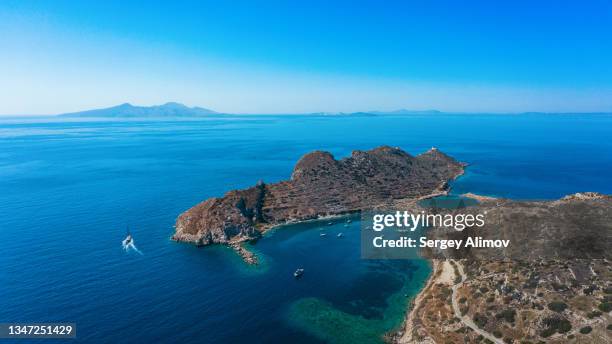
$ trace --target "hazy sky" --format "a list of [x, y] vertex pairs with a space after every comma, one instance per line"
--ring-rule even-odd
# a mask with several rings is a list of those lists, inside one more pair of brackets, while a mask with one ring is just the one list
[[612, 1], [508, 1], [505, 5], [498, 1], [346, 1], [259, 2], [255, 1], [168, 1], [163, 4], [152, 1], [5, 1], [0, 1], [0, 114], [47, 114], [110, 106], [125, 102], [148, 105], [175, 101], [225, 112], [246, 113], [294, 113], [298, 112], [387, 110], [405, 108], [418, 110], [519, 112], [524, 111], [612, 111]]

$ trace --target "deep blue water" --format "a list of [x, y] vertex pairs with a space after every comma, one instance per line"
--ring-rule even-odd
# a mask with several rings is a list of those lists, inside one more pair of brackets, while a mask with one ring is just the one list
[[[408, 297], [417, 292], [430, 270], [424, 261], [360, 261], [358, 224], [308, 224], [279, 229], [253, 245], [264, 263], [258, 268], [247, 267], [230, 250], [220, 247], [199, 248], [169, 241], [176, 216], [199, 201], [234, 188], [248, 187], [261, 179], [269, 183], [287, 178], [300, 155], [315, 149], [330, 150], [336, 157], [348, 156], [353, 149], [369, 149], [382, 144], [398, 146], [416, 155], [434, 146], [471, 165], [466, 174], [453, 184], [455, 193], [471, 192], [515, 198], [549, 199], [580, 191], [612, 192], [612, 115], [528, 115], [515, 116], [467, 115], [338, 118], [271, 116], [217, 118], [193, 121], [125, 121], [37, 119], [0, 119], [0, 322], [77, 322], [78, 342], [96, 343], [171, 342], [285, 342], [350, 341], [352, 333], [369, 343], [381, 334], [399, 323]], [[145, 255], [127, 254], [119, 247], [129, 223], [137, 245]], [[296, 281], [291, 275], [298, 266], [307, 269], [303, 279]], [[318, 235], [322, 230], [330, 234], [324, 240]], [[346, 233], [342, 239], [334, 235], [339, 232]]]

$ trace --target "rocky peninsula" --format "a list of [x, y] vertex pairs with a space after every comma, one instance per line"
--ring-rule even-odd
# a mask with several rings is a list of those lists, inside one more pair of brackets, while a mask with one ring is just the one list
[[[570, 195], [554, 201], [518, 201], [477, 195], [469, 193], [462, 196], [477, 200], [479, 204], [463, 208], [436, 208], [440, 213], [487, 213], [486, 228], [468, 228], [458, 233], [442, 228], [431, 228], [429, 235], [433, 237], [455, 236], [459, 239], [486, 233], [518, 243], [505, 250], [491, 249], [464, 251], [459, 254], [448, 251], [423, 250], [422, 255], [433, 261], [433, 272], [426, 286], [414, 300], [401, 330], [387, 335], [386, 340], [399, 343], [557, 343], [577, 342], [607, 343], [612, 330], [612, 267], [609, 262], [612, 236], [612, 197], [589, 192]], [[222, 244], [230, 246], [248, 263], [257, 264], [257, 257], [242, 246], [243, 242], [259, 238], [266, 230], [279, 225], [376, 209], [405, 209], [418, 213], [428, 206], [416, 201], [448, 193], [448, 182], [463, 173], [465, 165], [434, 148], [415, 157], [397, 148], [384, 146], [367, 151], [355, 151], [347, 158], [336, 160], [330, 153], [317, 151], [306, 154], [296, 164], [289, 180], [271, 184], [260, 182], [248, 189], [228, 191], [223, 197], [208, 199], [181, 214], [177, 219], [174, 240], [189, 242], [199, 245]]]
[[193, 243], [199, 245], [222, 244], [231, 246], [249, 263], [257, 263], [256, 257], [239, 244], [260, 237], [266, 230], [280, 225], [326, 217], [343, 215], [438, 195], [448, 192], [448, 182], [463, 173], [465, 165], [435, 148], [414, 157], [399, 148], [384, 146], [367, 151], [354, 151], [349, 157], [337, 160], [329, 152], [315, 151], [304, 155], [296, 164], [289, 180], [271, 184], [260, 182], [248, 189], [230, 191], [222, 197], [205, 200], [180, 215], [176, 222], [173, 240]]

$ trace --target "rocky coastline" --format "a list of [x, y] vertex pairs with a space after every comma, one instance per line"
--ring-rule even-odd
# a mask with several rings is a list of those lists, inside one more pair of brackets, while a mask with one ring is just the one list
[[398, 148], [383, 146], [367, 151], [353, 151], [350, 157], [337, 160], [328, 152], [316, 151], [304, 155], [296, 164], [289, 180], [267, 185], [261, 181], [251, 188], [230, 191], [220, 198], [211, 198], [196, 205], [179, 216], [176, 222], [173, 240], [192, 243], [201, 246], [216, 244], [230, 245], [247, 263], [256, 264], [258, 259], [240, 244], [258, 238], [266, 231], [279, 225], [335, 216], [341, 216], [370, 209], [415, 201], [424, 198], [445, 194], [449, 190], [448, 182], [463, 174], [466, 165], [434, 148], [415, 157]]
[[[527, 261], [502, 259], [498, 257], [473, 255], [466, 257], [431, 255], [433, 271], [425, 286], [413, 301], [401, 329], [385, 336], [386, 340], [396, 343], [512, 343], [527, 338], [532, 342], [564, 343], [579, 337], [593, 343], [603, 343], [610, 334], [610, 308], [612, 297], [612, 269], [606, 248], [610, 242], [612, 215], [612, 197], [598, 193], [586, 192], [566, 196], [558, 200], [522, 202], [467, 193], [462, 196], [477, 200], [479, 204], [463, 211], [487, 211], [495, 234], [516, 238], [520, 236], [524, 250], [512, 253], [532, 257]], [[297, 162], [290, 179], [269, 185], [262, 182], [248, 189], [230, 191], [222, 197], [205, 200], [179, 215], [173, 240], [188, 242], [201, 246], [221, 244], [231, 247], [249, 264], [257, 264], [257, 257], [243, 246], [245, 242], [257, 239], [269, 229], [287, 224], [342, 216], [378, 208], [417, 209], [419, 200], [447, 194], [449, 190], [448, 182], [463, 174], [465, 165], [434, 148], [415, 157], [397, 148], [384, 146], [367, 151], [355, 151], [347, 158], [336, 160], [330, 153], [318, 151], [306, 154]], [[562, 247], [558, 256], [540, 260], [533, 257], [549, 254], [543, 247], [548, 232], [555, 237], [566, 237], [583, 244], [578, 247]], [[586, 245], [604, 257], [569, 259], [574, 253], [585, 249]], [[585, 235], [592, 238], [582, 240]]]

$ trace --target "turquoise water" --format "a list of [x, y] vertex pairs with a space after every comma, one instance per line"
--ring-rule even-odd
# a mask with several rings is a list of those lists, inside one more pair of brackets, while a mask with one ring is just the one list
[[[314, 149], [328, 150], [338, 157], [348, 156], [353, 149], [367, 149], [383, 144], [398, 146], [415, 154], [435, 146], [470, 165], [466, 174], [453, 184], [455, 193], [472, 192], [506, 197], [548, 199], [579, 191], [612, 192], [612, 115], [514, 116], [442, 115], [430, 116], [337, 118], [274, 116], [212, 118], [192, 121], [125, 121], [37, 119], [0, 119], [0, 308], [0, 322], [64, 321], [77, 323], [78, 342], [96, 343], [169, 342], [347, 342], [357, 337], [364, 342], [376, 342], [382, 333], [398, 325], [409, 297], [415, 294], [430, 270], [424, 261], [366, 261], [359, 259], [358, 223], [306, 224], [279, 229], [253, 245], [264, 264], [255, 268], [246, 266], [228, 249], [221, 247], [198, 248], [169, 241], [176, 215], [207, 197], [222, 195], [227, 189], [247, 187], [262, 179], [269, 183], [288, 178], [299, 156]], [[124, 253], [119, 245], [129, 223], [142, 255]], [[291, 274], [298, 266], [307, 269], [303, 278], [296, 281]], [[324, 239], [319, 236], [320, 230], [330, 233]]]

